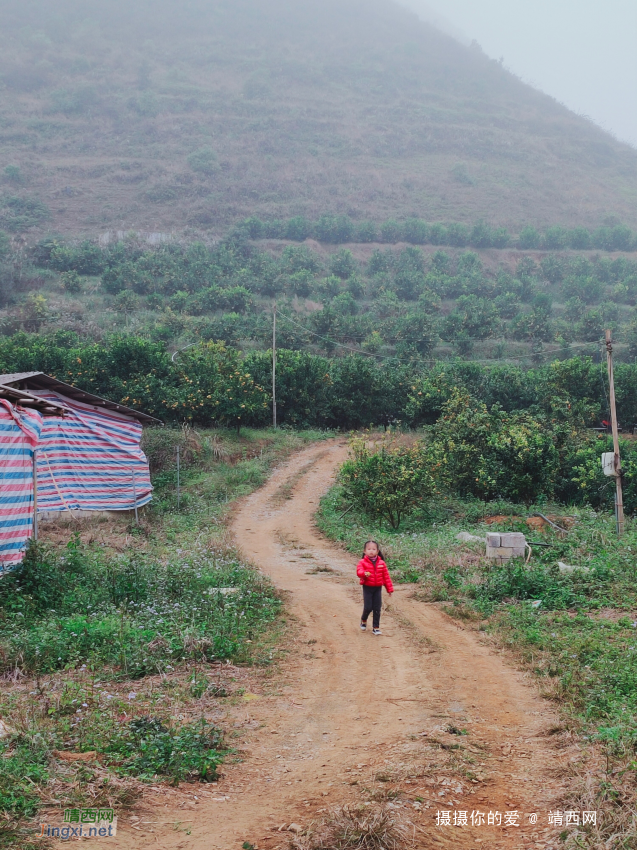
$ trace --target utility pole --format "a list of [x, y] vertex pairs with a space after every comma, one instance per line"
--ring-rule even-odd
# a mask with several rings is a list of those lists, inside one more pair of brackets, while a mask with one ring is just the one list
[[272, 349], [272, 402], [273, 426], [276, 430], [277, 426], [276, 392], [276, 316], [277, 308], [275, 301], [273, 309], [273, 326]]
[[177, 482], [177, 510], [180, 511], [180, 447], [177, 443], [176, 450], [176, 460]]
[[614, 462], [616, 489], [616, 498], [615, 500], [617, 533], [619, 537], [624, 533], [624, 518], [621, 461], [619, 451], [618, 428], [616, 409], [612, 352], [611, 330], [606, 330], [605, 334], [610, 395], [610, 408], [614, 454]]

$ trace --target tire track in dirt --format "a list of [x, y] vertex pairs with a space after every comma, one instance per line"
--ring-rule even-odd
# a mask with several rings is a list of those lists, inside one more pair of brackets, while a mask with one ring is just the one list
[[[264, 487], [242, 501], [232, 522], [232, 532], [244, 556], [272, 578], [277, 587], [288, 594], [288, 604], [300, 627], [297, 645], [274, 690], [246, 704], [242, 725], [252, 737], [243, 740], [244, 762], [224, 768], [225, 775], [211, 793], [202, 789], [188, 811], [166, 807], [153, 819], [168, 824], [193, 816], [189, 834], [166, 827], [149, 835], [125, 826], [110, 846], [131, 850], [146, 847], [178, 850], [238, 850], [246, 840], [260, 849], [279, 846], [284, 838], [275, 828], [284, 823], [307, 823], [319, 808], [360, 799], [360, 786], [380, 770], [400, 777], [425, 799], [421, 809], [409, 810], [422, 848], [548, 848], [556, 846], [554, 828], [548, 828], [547, 811], [556, 808], [563, 793], [569, 750], [558, 750], [550, 733], [559, 720], [523, 674], [508, 666], [496, 650], [480, 642], [476, 632], [462, 627], [434, 606], [411, 599], [411, 587], [400, 586], [383, 616], [383, 637], [359, 631], [360, 593], [354, 571], [355, 558], [327, 542], [314, 527], [313, 516], [348, 448], [339, 440], [305, 449], [275, 471]], [[473, 781], [459, 772], [459, 780], [441, 783], [413, 770], [425, 741], [437, 741], [450, 750], [449, 740], [465, 744], [474, 757]], [[521, 812], [520, 826], [438, 827], [435, 823], [436, 808], [447, 810]], [[467, 731], [467, 736], [453, 737], [444, 731], [449, 725]], [[412, 762], [404, 762], [404, 746], [411, 746]], [[525, 815], [538, 812], [538, 824], [529, 824]], [[283, 492], [292, 496], [281, 503], [275, 496]]]

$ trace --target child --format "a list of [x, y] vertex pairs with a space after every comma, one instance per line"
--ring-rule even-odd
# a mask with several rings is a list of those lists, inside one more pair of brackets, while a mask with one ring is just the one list
[[363, 557], [357, 566], [357, 575], [363, 588], [364, 607], [360, 626], [362, 630], [366, 630], [368, 616], [373, 610], [373, 635], [381, 635], [380, 626], [380, 618], [382, 599], [382, 587], [384, 586], [390, 595], [394, 592], [393, 585], [377, 541], [370, 540], [365, 543]]

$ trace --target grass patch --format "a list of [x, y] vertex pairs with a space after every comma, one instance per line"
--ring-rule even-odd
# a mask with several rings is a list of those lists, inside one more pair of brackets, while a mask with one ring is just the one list
[[[502, 503], [446, 501], [428, 518], [411, 518], [398, 533], [373, 523], [363, 514], [347, 509], [340, 488], [335, 487], [323, 498], [317, 522], [323, 532], [357, 554], [366, 538], [379, 539], [394, 580], [416, 582], [416, 596], [426, 602], [444, 602], [444, 611], [491, 633], [537, 675], [545, 695], [557, 703], [570, 729], [577, 732], [585, 745], [588, 741], [592, 762], [599, 761], [599, 768], [572, 782], [573, 803], [586, 799], [587, 807], [603, 813], [603, 826], [595, 831], [583, 831], [569, 838], [573, 847], [596, 847], [617, 833], [613, 847], [634, 847], [634, 827], [626, 812], [637, 800], [637, 543], [637, 519], [627, 519], [625, 536], [618, 540], [612, 514], [555, 505], [534, 507]], [[464, 530], [482, 539], [488, 531], [523, 531], [532, 543], [533, 555], [527, 566], [521, 558], [500, 566], [486, 561], [484, 543], [457, 541], [457, 535]], [[538, 512], [558, 517], [569, 530], [564, 534], [549, 526], [540, 527], [526, 521]], [[577, 568], [571, 572], [560, 571], [558, 562]]]
[[244, 663], [252, 660], [249, 642], [257, 631], [275, 619], [281, 605], [271, 585], [255, 571], [246, 567], [229, 553], [202, 550], [185, 553], [166, 562], [140, 552], [110, 558], [81, 545], [76, 536], [62, 555], [41, 546], [31, 546], [21, 567], [5, 578], [0, 586], [0, 606], [4, 615], [0, 627], [0, 670], [42, 675], [60, 669], [75, 669], [81, 664], [110, 666], [112, 675], [130, 679], [173, 669], [174, 664], [188, 660], [230, 659]]
[[[220, 763], [232, 752], [216, 719], [219, 708], [240, 699], [242, 670], [255, 665], [265, 668], [278, 658], [282, 603], [270, 582], [241, 560], [227, 544], [225, 523], [234, 500], [261, 485], [273, 465], [324, 434], [283, 431], [195, 432], [190, 429], [168, 429], [144, 435], [155, 484], [155, 502], [141, 512], [138, 526], [127, 517], [107, 522], [81, 519], [70, 532], [59, 526], [43, 526], [41, 543], [31, 546], [22, 566], [0, 581], [0, 715], [11, 731], [0, 744], [0, 809], [5, 820], [0, 832], [0, 847], [30, 848], [37, 817], [44, 805], [52, 817], [63, 808], [96, 805], [122, 810], [134, 804], [147, 782], [215, 781]], [[176, 445], [182, 454], [180, 509], [176, 509]]]

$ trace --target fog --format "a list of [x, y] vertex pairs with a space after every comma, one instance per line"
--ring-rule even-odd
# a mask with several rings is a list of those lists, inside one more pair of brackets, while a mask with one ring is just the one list
[[475, 39], [490, 57], [503, 60], [504, 66], [523, 79], [552, 96], [576, 112], [587, 116], [620, 139], [637, 147], [637, 51], [634, 46], [637, 35], [637, 0], [501, 0], [402, 0], [398, 1], [466, 43]]

